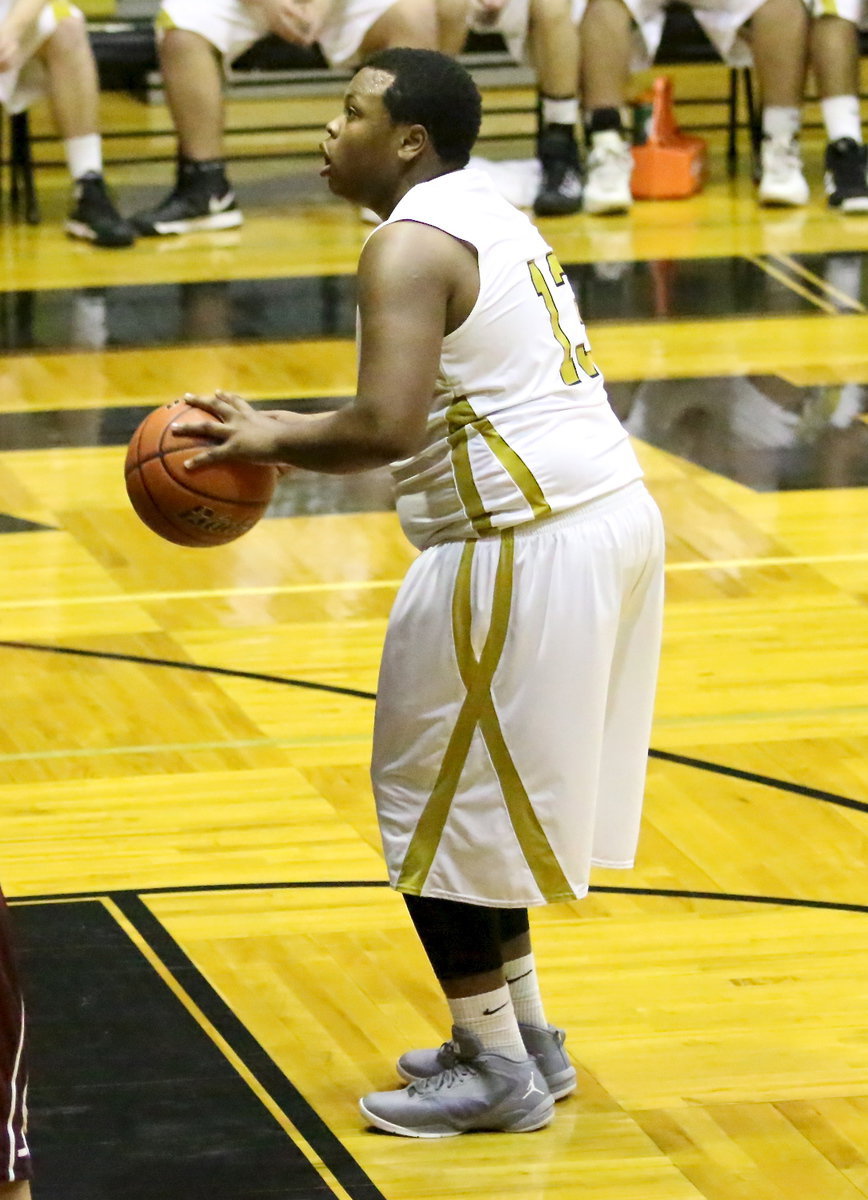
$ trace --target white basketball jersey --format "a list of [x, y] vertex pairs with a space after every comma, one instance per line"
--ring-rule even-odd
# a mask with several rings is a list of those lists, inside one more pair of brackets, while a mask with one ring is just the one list
[[531, 221], [499, 195], [482, 172], [466, 168], [417, 185], [399, 202], [386, 224], [408, 219], [433, 226], [476, 248], [480, 281], [479, 298], [464, 324], [443, 339], [440, 368], [429, 418], [426, 446], [412, 458], [393, 464], [399, 519], [410, 541], [421, 548], [443, 541], [471, 539], [577, 507], [641, 478], [642, 473], [625, 431], [609, 405], [602, 377], [591, 357], [587, 336], [569, 283], [555, 255]]

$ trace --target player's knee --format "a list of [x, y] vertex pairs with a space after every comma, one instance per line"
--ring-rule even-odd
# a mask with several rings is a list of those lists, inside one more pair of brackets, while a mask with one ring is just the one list
[[218, 53], [213, 45], [198, 32], [174, 27], [162, 32], [159, 38], [159, 58], [162, 71], [183, 71], [202, 57], [212, 57]]
[[62, 14], [59, 18], [56, 28], [47, 40], [49, 50], [70, 53], [90, 52], [90, 43], [88, 37], [85, 17], [78, 9], [71, 9]]

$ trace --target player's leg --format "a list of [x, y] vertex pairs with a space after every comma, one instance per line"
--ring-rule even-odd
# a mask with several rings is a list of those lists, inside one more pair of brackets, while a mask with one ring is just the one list
[[581, 208], [582, 185], [576, 130], [579, 116], [578, 87], [579, 61], [579, 35], [576, 17], [569, 0], [530, 0], [529, 33], [531, 56], [536, 72], [540, 108], [537, 153], [542, 169], [541, 187], [534, 203], [534, 210], [539, 215], [562, 215], [577, 212]]
[[449, 1049], [444, 1049], [445, 1065], [433, 1075], [419, 1078], [407, 1088], [371, 1094], [361, 1100], [361, 1112], [378, 1128], [406, 1136], [443, 1137], [479, 1129], [525, 1132], [540, 1128], [551, 1120], [554, 1101], [537, 1064], [524, 1045], [503, 971], [499, 910], [451, 900], [405, 895], [408, 911], [449, 1006], [453, 1022], [453, 1040]]
[[133, 221], [140, 234], [154, 236], [233, 228], [241, 224], [243, 218], [226, 173], [223, 151], [224, 116], [223, 63], [234, 59], [263, 33], [253, 12], [238, 0], [220, 0], [206, 8], [186, 0], [166, 0], [156, 18], [160, 64], [167, 102], [179, 142], [175, 189], [152, 209], [135, 214]]
[[121, 217], [107, 189], [103, 175], [102, 143], [98, 127], [99, 86], [96, 66], [83, 17], [80, 11], [71, 7], [62, 15], [48, 5], [40, 19], [46, 35], [36, 52], [45, 69], [46, 87], [56, 129], [61, 139], [74, 190], [73, 204], [65, 228], [70, 235], [107, 247], [124, 247], [133, 243], [135, 235], [132, 225]]
[[464, 47], [467, 37], [470, 6], [468, 0], [436, 0], [437, 42], [437, 47], [441, 52], [453, 56], [458, 55]]
[[746, 32], [750, 43], [763, 101], [760, 194], [760, 202], [767, 205], [798, 206], [808, 203], [809, 191], [803, 172], [798, 140], [804, 91], [807, 57], [808, 16], [803, 0], [766, 0], [751, 16]]
[[[564, 1050], [565, 1032], [549, 1024], [545, 1015], [531, 942], [527, 908], [497, 909], [500, 947], [504, 979], [508, 987], [519, 1031], [526, 1050], [535, 1058], [555, 1100], [561, 1099], [575, 1090], [576, 1072]], [[435, 1075], [454, 1063], [458, 1050], [456, 1042], [452, 1039], [437, 1049], [411, 1050], [400, 1057], [397, 1064], [398, 1074], [408, 1082]]]
[[859, 93], [859, 77], [858, 0], [838, 0], [836, 13], [819, 12], [812, 18], [809, 39], [810, 61], [819, 95], [822, 114], [827, 136], [824, 183], [829, 205], [846, 213], [868, 212], [868, 157], [862, 136]]
[[5, 1200], [31, 1200], [31, 1191], [29, 1181], [17, 1181], [12, 1183], [0, 1184], [0, 1196]]
[[626, 97], [629, 82], [633, 17], [630, 10], [622, 0], [589, 0], [581, 26], [581, 89], [589, 147], [584, 193], [584, 210], [596, 214], [625, 212], [631, 207], [632, 155], [623, 130], [621, 113]]
[[362, 59], [380, 50], [402, 46], [425, 49], [437, 49], [440, 32], [437, 9], [432, 0], [397, 0], [373, 21], [364, 33], [359, 44], [358, 55]]

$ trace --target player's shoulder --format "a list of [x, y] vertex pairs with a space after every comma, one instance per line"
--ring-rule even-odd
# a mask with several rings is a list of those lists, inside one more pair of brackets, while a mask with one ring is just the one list
[[374, 278], [385, 280], [392, 276], [423, 275], [438, 277], [460, 270], [469, 248], [453, 235], [440, 227], [412, 219], [400, 219], [383, 225], [370, 236], [363, 249], [359, 264], [359, 278]]

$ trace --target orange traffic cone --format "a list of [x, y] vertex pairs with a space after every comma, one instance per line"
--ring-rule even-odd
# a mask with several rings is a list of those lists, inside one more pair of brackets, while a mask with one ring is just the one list
[[707, 174], [707, 144], [703, 139], [681, 134], [674, 115], [672, 81], [670, 77], [658, 77], [654, 81], [650, 98], [650, 118], [647, 122], [647, 128], [637, 130], [638, 139], [645, 139], [632, 147], [634, 167], [631, 183], [632, 195], [638, 199], [658, 199], [687, 197], [701, 190]]

